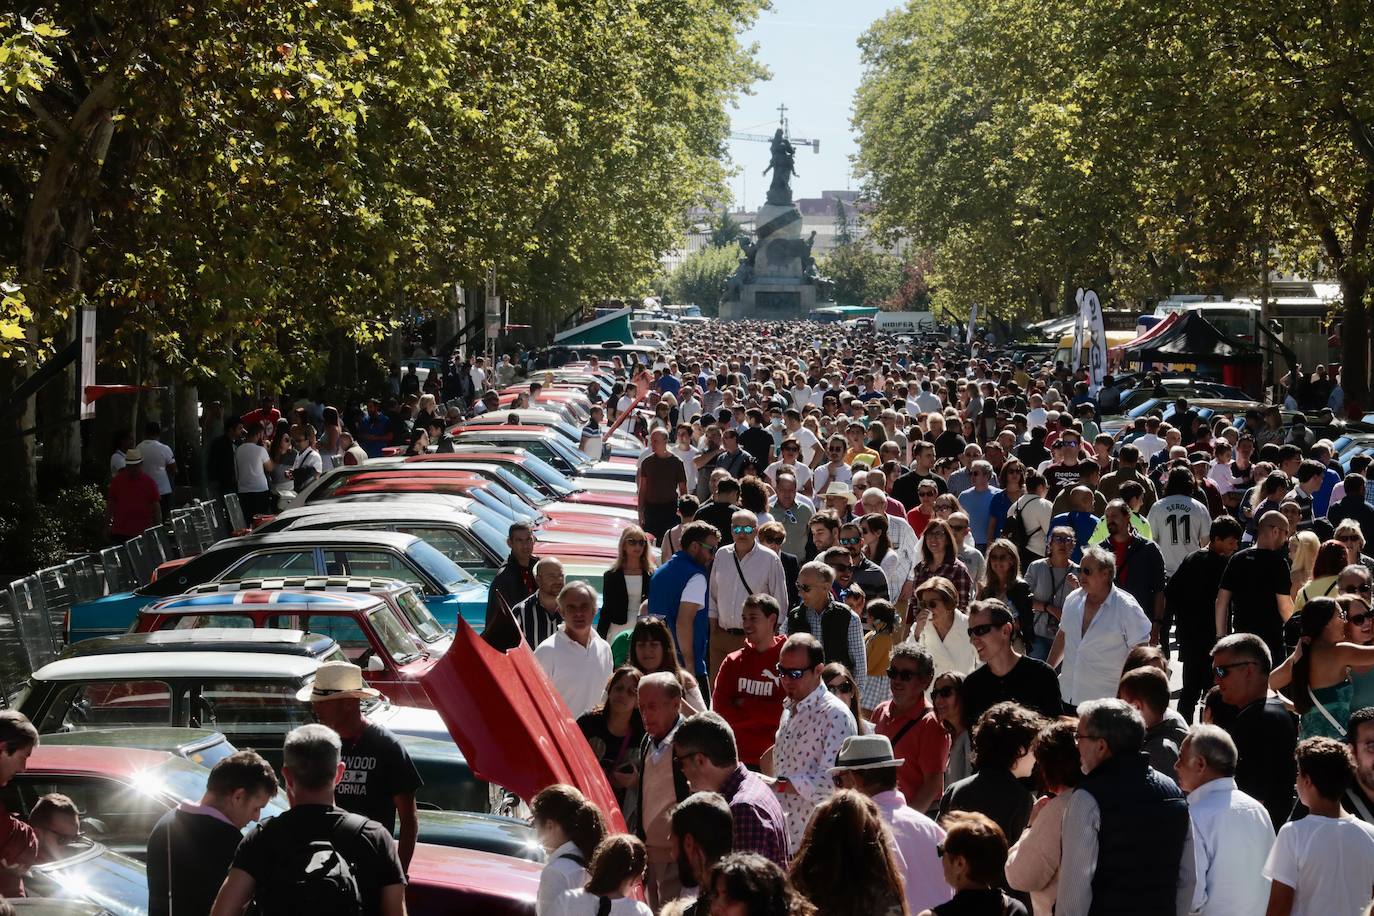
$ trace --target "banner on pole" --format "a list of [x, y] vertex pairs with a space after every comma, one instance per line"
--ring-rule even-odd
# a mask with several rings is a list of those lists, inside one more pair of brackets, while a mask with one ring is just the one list
[[79, 375], [80, 408], [79, 415], [81, 420], [93, 419], [96, 413], [93, 399], [88, 396], [88, 390], [95, 386], [95, 358], [96, 310], [94, 306], [87, 305], [82, 307], [80, 318], [79, 330], [81, 345], [79, 358], [80, 362]]
[[1101, 305], [1098, 295], [1094, 290], [1079, 288], [1075, 293], [1080, 309], [1076, 328], [1082, 326], [1081, 343], [1076, 338], [1075, 363], [1079, 359], [1082, 347], [1086, 345], [1088, 352], [1089, 393], [1095, 397], [1102, 386], [1106, 373], [1108, 359], [1107, 342]]
[[975, 336], [975, 330], [978, 313], [978, 304], [974, 303], [971, 308], [968, 325], [966, 345], [971, 347]]

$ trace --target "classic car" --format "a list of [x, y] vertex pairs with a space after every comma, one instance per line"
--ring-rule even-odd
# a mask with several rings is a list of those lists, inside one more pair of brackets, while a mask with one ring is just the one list
[[[489, 584], [510, 553], [505, 532], [499, 532], [489, 523], [448, 503], [412, 495], [408, 497], [360, 504], [338, 499], [288, 510], [263, 525], [259, 531], [336, 529], [340, 528], [400, 531], [422, 537], [479, 580]], [[563, 561], [568, 577], [589, 580], [598, 590], [603, 574], [615, 562], [616, 550], [605, 536], [584, 535], [585, 543], [565, 543], [572, 535], [560, 529], [547, 531], [540, 528], [538, 555], [555, 557]]]
[[436, 652], [421, 648], [388, 602], [365, 593], [245, 589], [223, 590], [214, 589], [168, 599], [141, 610], [132, 630], [137, 633], [167, 630], [203, 632], [203, 628], [262, 628], [305, 631], [333, 638], [348, 660], [360, 666], [369, 685], [400, 705], [427, 707], [430, 703], [417, 681], [447, 646], [446, 640]]
[[501, 425], [461, 429], [453, 435], [458, 447], [474, 444], [524, 448], [565, 474], [591, 478], [602, 478], [634, 482], [637, 475], [637, 465], [634, 459], [614, 458], [608, 461], [596, 462], [579, 450], [576, 443], [570, 443], [556, 431], [521, 425]]
[[485, 615], [487, 588], [422, 539], [409, 535], [378, 531], [331, 531], [327, 532], [283, 532], [223, 539], [199, 555], [164, 569], [156, 579], [130, 592], [123, 592], [73, 606], [68, 617], [68, 642], [74, 642], [97, 635], [127, 631], [139, 609], [159, 599], [184, 593], [188, 588], [215, 579], [301, 575], [356, 576], [397, 579], [415, 587], [440, 623], [449, 627], [463, 614], [480, 623]]
[[[581, 437], [581, 427], [558, 411], [534, 408], [517, 409], [502, 408], [474, 416], [455, 425], [451, 432], [506, 424], [509, 417], [518, 417], [519, 425], [554, 430], [574, 447], [578, 447]], [[606, 444], [612, 457], [636, 458], [644, 445], [623, 430], [617, 430], [607, 437]]]
[[[252, 747], [279, 766], [282, 740], [292, 728], [315, 721], [310, 705], [296, 698], [298, 692], [312, 683], [320, 658], [308, 655], [232, 650], [233, 642], [197, 643], [192, 639], [206, 633], [234, 633], [265, 638], [294, 631], [254, 630], [201, 630], [138, 634], [92, 641], [81, 656], [57, 659], [34, 672], [15, 704], [43, 734], [137, 726], [212, 728], [222, 733], [236, 747]], [[417, 794], [418, 800], [440, 810], [491, 811], [490, 787], [476, 781], [443, 721], [432, 710], [396, 706], [385, 700], [368, 700], [363, 706], [368, 719], [388, 727], [406, 746], [426, 784]], [[120, 641], [146, 641], [147, 651], [121, 651]], [[100, 652], [102, 643], [116, 651]], [[183, 640], [180, 644], [167, 641], [170, 636]]]
[[[30, 757], [26, 769], [0, 791], [7, 811], [29, 811], [40, 796], [57, 791], [72, 798], [81, 814], [82, 832], [114, 851], [142, 861], [146, 856], [146, 843], [154, 824], [169, 810], [182, 803], [198, 804], [205, 792], [210, 768], [166, 752], [98, 741], [87, 744], [55, 744], [46, 737]], [[421, 809], [419, 838], [421, 842], [479, 850], [541, 862], [545, 857], [529, 825], [517, 819], [477, 813]], [[262, 810], [264, 819], [282, 813], [290, 806], [285, 791], [279, 791]], [[81, 739], [116, 737], [118, 729], [99, 733], [78, 733]]]
[[221, 733], [205, 729], [149, 726], [140, 728], [135, 726], [106, 729], [90, 729], [61, 733], [50, 733], [42, 737], [42, 747], [74, 745], [96, 745], [108, 747], [133, 748], [165, 752], [185, 759], [206, 769], [238, 750]]
[[94, 907], [113, 916], [144, 916], [148, 911], [147, 877], [142, 864], [87, 838], [82, 838], [67, 847], [67, 855], [60, 859], [34, 866], [24, 878], [25, 892], [33, 897]]

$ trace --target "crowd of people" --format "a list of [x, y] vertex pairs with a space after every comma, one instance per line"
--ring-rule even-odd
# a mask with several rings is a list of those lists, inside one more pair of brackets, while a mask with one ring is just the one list
[[[1332, 441], [1318, 437], [1330, 415], [1286, 421], [1275, 405], [1204, 415], [1179, 397], [1136, 419], [1108, 423], [1115, 397], [1094, 396], [1084, 375], [1051, 361], [947, 341], [901, 339], [835, 325], [748, 323], [694, 325], [653, 366], [599, 363], [618, 380], [609, 398], [588, 386], [595, 408], [579, 445], [600, 458], [611, 421], [643, 442], [636, 476], [640, 523], [621, 532], [619, 556], [598, 592], [540, 554], [536, 530], [519, 522], [509, 529], [510, 558], [493, 581], [486, 623], [514, 621], [578, 724], [617, 798], [626, 834], [572, 786], [551, 786], [530, 801], [533, 824], [548, 855], [536, 905], [538, 914], [1037, 914], [1366, 914], [1374, 891], [1374, 559], [1363, 552], [1374, 514], [1368, 455], [1338, 464]], [[518, 376], [505, 359], [444, 374], [439, 398], [406, 373], [379, 399], [346, 413], [309, 401], [284, 418], [273, 403], [224, 424], [210, 452], [220, 485], [244, 495], [314, 450], [303, 476], [377, 455], [386, 446], [431, 447], [457, 415], [496, 408], [494, 389]], [[234, 849], [215, 913], [238, 913], [284, 856], [269, 822]], [[308, 807], [329, 805], [326, 770], [339, 766], [336, 720], [288, 740], [288, 774]], [[375, 864], [376, 912], [390, 912], [404, 845], [362, 830]], [[318, 808], [295, 819], [306, 833], [322, 830]], [[148, 450], [123, 451], [124, 466], [148, 464]], [[1302, 393], [1328, 377], [1291, 379]], [[151, 488], [136, 484], [151, 514]]]
[[[642, 583], [637, 608], [609, 585], [599, 625], [594, 593], [574, 581], [521, 606], [518, 622], [605, 769], [644, 864], [635, 868], [651, 913], [1218, 914], [1366, 913], [1374, 891], [1374, 621], [1364, 533], [1374, 521], [1368, 458], [1340, 467], [1332, 442], [1264, 405], [1205, 418], [1182, 397], [1104, 433], [1107, 408], [1067, 366], [944, 342], [903, 341], [832, 326], [747, 323], [698, 327], [640, 379], [644, 420], [638, 483], [641, 526], [624, 531], [620, 563]], [[540, 913], [580, 913], [603, 843], [631, 844], [621, 836], [575, 844], [586, 868], [564, 857], [572, 832], [535, 812], [551, 861]], [[512, 604], [526, 598], [543, 565], [532, 531], [515, 525], [506, 579]]]

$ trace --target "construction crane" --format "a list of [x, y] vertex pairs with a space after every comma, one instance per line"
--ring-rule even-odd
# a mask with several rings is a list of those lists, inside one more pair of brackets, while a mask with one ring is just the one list
[[[794, 147], [807, 146], [811, 148], [814, 153], [819, 153], [820, 140], [797, 138], [790, 135], [789, 121], [786, 115], [787, 107], [783, 104], [778, 107], [780, 118], [780, 125], [784, 135]], [[769, 143], [774, 139], [772, 135], [757, 134], [737, 132], [730, 132], [730, 139]]]

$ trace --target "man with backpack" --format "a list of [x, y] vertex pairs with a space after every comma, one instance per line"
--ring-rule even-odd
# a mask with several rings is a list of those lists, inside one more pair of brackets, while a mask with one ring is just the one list
[[291, 810], [259, 826], [242, 841], [211, 912], [212, 916], [239, 916], [251, 901], [261, 916], [293, 915], [316, 912], [340, 916], [405, 916], [405, 878], [395, 842], [385, 827], [363, 816], [346, 812], [334, 804], [334, 787], [345, 774], [339, 735], [328, 727], [312, 723], [291, 731], [284, 741], [282, 770]]

